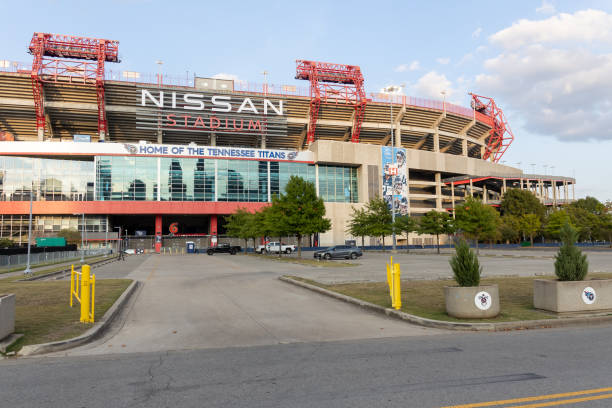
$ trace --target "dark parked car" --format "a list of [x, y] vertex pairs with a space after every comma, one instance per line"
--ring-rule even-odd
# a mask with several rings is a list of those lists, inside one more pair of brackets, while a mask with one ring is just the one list
[[241, 247], [239, 246], [233, 246], [229, 244], [226, 243], [222, 243], [215, 247], [209, 247], [206, 252], [208, 255], [212, 255], [215, 253], [230, 253], [231, 255], [235, 255], [236, 253], [241, 251]]
[[361, 249], [357, 247], [353, 246], [343, 245], [338, 245], [336, 246], [330, 247], [324, 250], [316, 251], [314, 254], [314, 258], [323, 258], [328, 260], [333, 258], [354, 259], [363, 255]]

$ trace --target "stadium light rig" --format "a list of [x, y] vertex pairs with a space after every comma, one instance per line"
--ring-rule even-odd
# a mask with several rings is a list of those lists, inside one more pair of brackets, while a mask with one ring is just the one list
[[105, 109], [104, 80], [104, 62], [120, 62], [118, 56], [118, 41], [84, 37], [44, 33], [34, 33], [28, 49], [34, 58], [32, 66], [31, 76], [37, 123], [37, 132], [44, 135], [45, 121], [43, 94], [43, 82], [60, 82], [81, 83], [85, 85], [92, 85], [96, 87], [98, 111], [98, 132], [102, 141], [108, 132]]
[[321, 103], [326, 103], [330, 101], [337, 103], [343, 102], [354, 107], [353, 124], [351, 134], [351, 141], [358, 144], [367, 101], [364, 86], [364, 79], [359, 66], [303, 60], [296, 60], [296, 79], [310, 80], [310, 115], [307, 132], [307, 144], [313, 143], [315, 139], [316, 124]]
[[501, 108], [500, 109], [492, 98], [471, 93], [469, 94], [472, 98], [471, 107], [475, 110], [489, 117], [492, 122], [492, 128], [487, 139], [487, 144], [485, 148], [485, 152], [482, 159], [486, 160], [490, 158], [494, 163], [498, 163], [508, 148], [514, 140], [514, 136], [506, 119]]

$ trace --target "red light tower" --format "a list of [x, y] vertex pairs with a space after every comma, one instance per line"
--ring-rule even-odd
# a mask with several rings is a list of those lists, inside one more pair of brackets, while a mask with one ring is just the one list
[[364, 87], [364, 79], [359, 66], [348, 65], [301, 60], [297, 60], [296, 79], [310, 80], [310, 117], [307, 135], [307, 143], [311, 144], [315, 139], [315, 129], [321, 102], [327, 103], [330, 99], [336, 103], [345, 103], [353, 106], [355, 110], [353, 124], [351, 142], [358, 143], [366, 105], [366, 97]]
[[37, 130], [39, 139], [43, 139], [45, 124], [43, 89], [43, 82], [69, 82], [95, 86], [97, 93], [98, 115], [98, 128], [100, 140], [104, 140], [105, 136], [108, 132], [105, 110], [104, 87], [104, 62], [119, 62], [118, 55], [118, 41], [44, 33], [34, 33], [28, 50], [34, 57], [31, 75], [37, 122]]
[[504, 115], [502, 110], [497, 106], [492, 98], [469, 93], [472, 97], [471, 105], [473, 109], [491, 118], [492, 122], [492, 126], [483, 159], [489, 159], [492, 155], [492, 161], [496, 163], [500, 160], [503, 155], [514, 140], [514, 136]]

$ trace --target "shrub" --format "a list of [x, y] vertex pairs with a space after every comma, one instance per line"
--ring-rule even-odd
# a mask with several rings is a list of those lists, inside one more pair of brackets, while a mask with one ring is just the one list
[[588, 271], [588, 264], [587, 257], [574, 244], [577, 238], [577, 231], [566, 222], [560, 229], [560, 236], [562, 241], [562, 245], [555, 257], [555, 273], [560, 281], [577, 281], [584, 280]]
[[462, 287], [477, 286], [479, 285], [482, 268], [479, 264], [478, 258], [466, 241], [462, 239], [455, 243], [455, 247], [456, 253], [451, 258], [449, 262], [453, 271], [456, 282]]

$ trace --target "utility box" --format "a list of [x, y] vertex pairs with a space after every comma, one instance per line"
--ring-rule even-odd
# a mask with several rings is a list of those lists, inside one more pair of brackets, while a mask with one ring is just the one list
[[15, 294], [0, 294], [0, 340], [4, 339], [10, 335], [14, 332], [15, 322]]
[[195, 253], [195, 242], [191, 241], [187, 241], [186, 244], [186, 249], [187, 253]]

